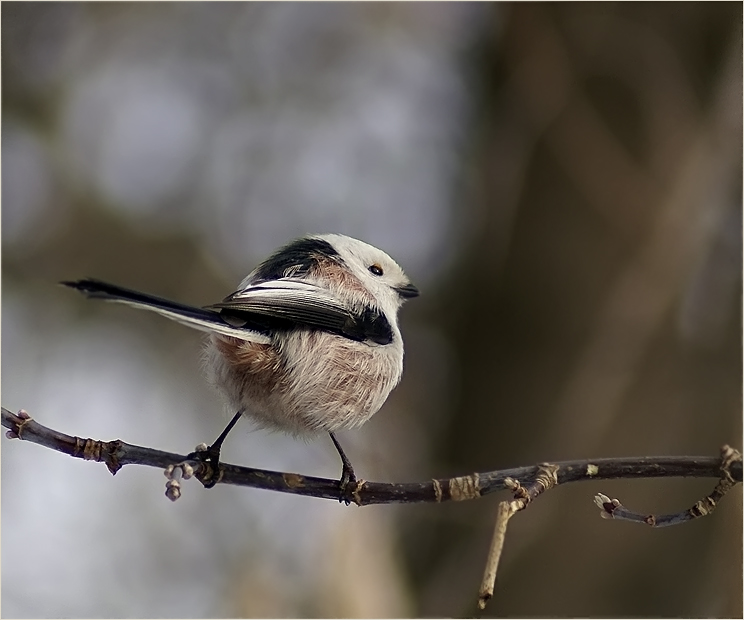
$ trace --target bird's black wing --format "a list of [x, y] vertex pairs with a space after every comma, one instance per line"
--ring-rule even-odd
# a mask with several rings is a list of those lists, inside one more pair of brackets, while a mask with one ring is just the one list
[[207, 310], [218, 310], [227, 322], [238, 324], [242, 321], [254, 325], [262, 325], [266, 329], [289, 329], [300, 327], [329, 331], [357, 341], [369, 340], [379, 344], [389, 344], [393, 338], [390, 324], [382, 312], [371, 307], [361, 312], [354, 312], [327, 289], [304, 280], [289, 278], [280, 278], [251, 285], [231, 295], [220, 303], [208, 306]]

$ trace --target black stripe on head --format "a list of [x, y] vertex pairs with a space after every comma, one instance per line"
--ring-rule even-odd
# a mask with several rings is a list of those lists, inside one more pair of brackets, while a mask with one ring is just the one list
[[294, 241], [280, 249], [258, 266], [255, 273], [255, 282], [261, 282], [286, 277], [302, 277], [323, 258], [339, 259], [338, 253], [332, 245], [325, 240], [310, 238], [302, 238]]

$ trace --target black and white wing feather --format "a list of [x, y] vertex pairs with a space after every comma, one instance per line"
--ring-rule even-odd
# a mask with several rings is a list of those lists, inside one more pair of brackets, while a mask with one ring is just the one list
[[392, 331], [388, 321], [380, 311], [370, 308], [355, 313], [328, 290], [316, 284], [294, 278], [280, 278], [251, 285], [231, 295], [222, 302], [208, 307], [220, 311], [227, 321], [244, 320], [255, 326], [263, 324], [270, 329], [284, 329], [299, 327], [326, 331], [359, 341], [369, 340], [381, 344], [389, 344], [392, 340]]
[[221, 302], [207, 307], [219, 311], [224, 315], [232, 315], [246, 317], [254, 314], [270, 319], [275, 319], [328, 330], [340, 330], [348, 320], [353, 319], [352, 315], [336, 297], [320, 286], [302, 281], [289, 279], [281, 279], [255, 284], [234, 293]]

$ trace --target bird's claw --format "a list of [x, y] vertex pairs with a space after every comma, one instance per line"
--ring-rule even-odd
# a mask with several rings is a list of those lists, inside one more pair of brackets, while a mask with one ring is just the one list
[[353, 468], [349, 465], [344, 464], [341, 477], [339, 481], [339, 502], [345, 502], [348, 506], [353, 500], [353, 495], [357, 487], [357, 480]]
[[219, 469], [220, 446], [207, 446], [204, 444], [200, 444], [195, 451], [187, 455], [187, 460], [194, 460], [208, 466], [208, 470], [198, 478], [206, 489], [212, 488], [216, 485], [220, 478], [220, 467]]

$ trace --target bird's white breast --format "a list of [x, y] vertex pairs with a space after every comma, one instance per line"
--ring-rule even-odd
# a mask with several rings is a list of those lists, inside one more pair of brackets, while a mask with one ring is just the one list
[[322, 331], [299, 330], [276, 335], [270, 345], [258, 344], [216, 335], [211, 336], [206, 348], [206, 364], [211, 382], [223, 393], [232, 409], [241, 411], [263, 428], [279, 430], [295, 435], [305, 435], [359, 426], [377, 412], [401, 378], [403, 363], [403, 347], [400, 334], [396, 325], [393, 342], [383, 346], [352, 340]]

